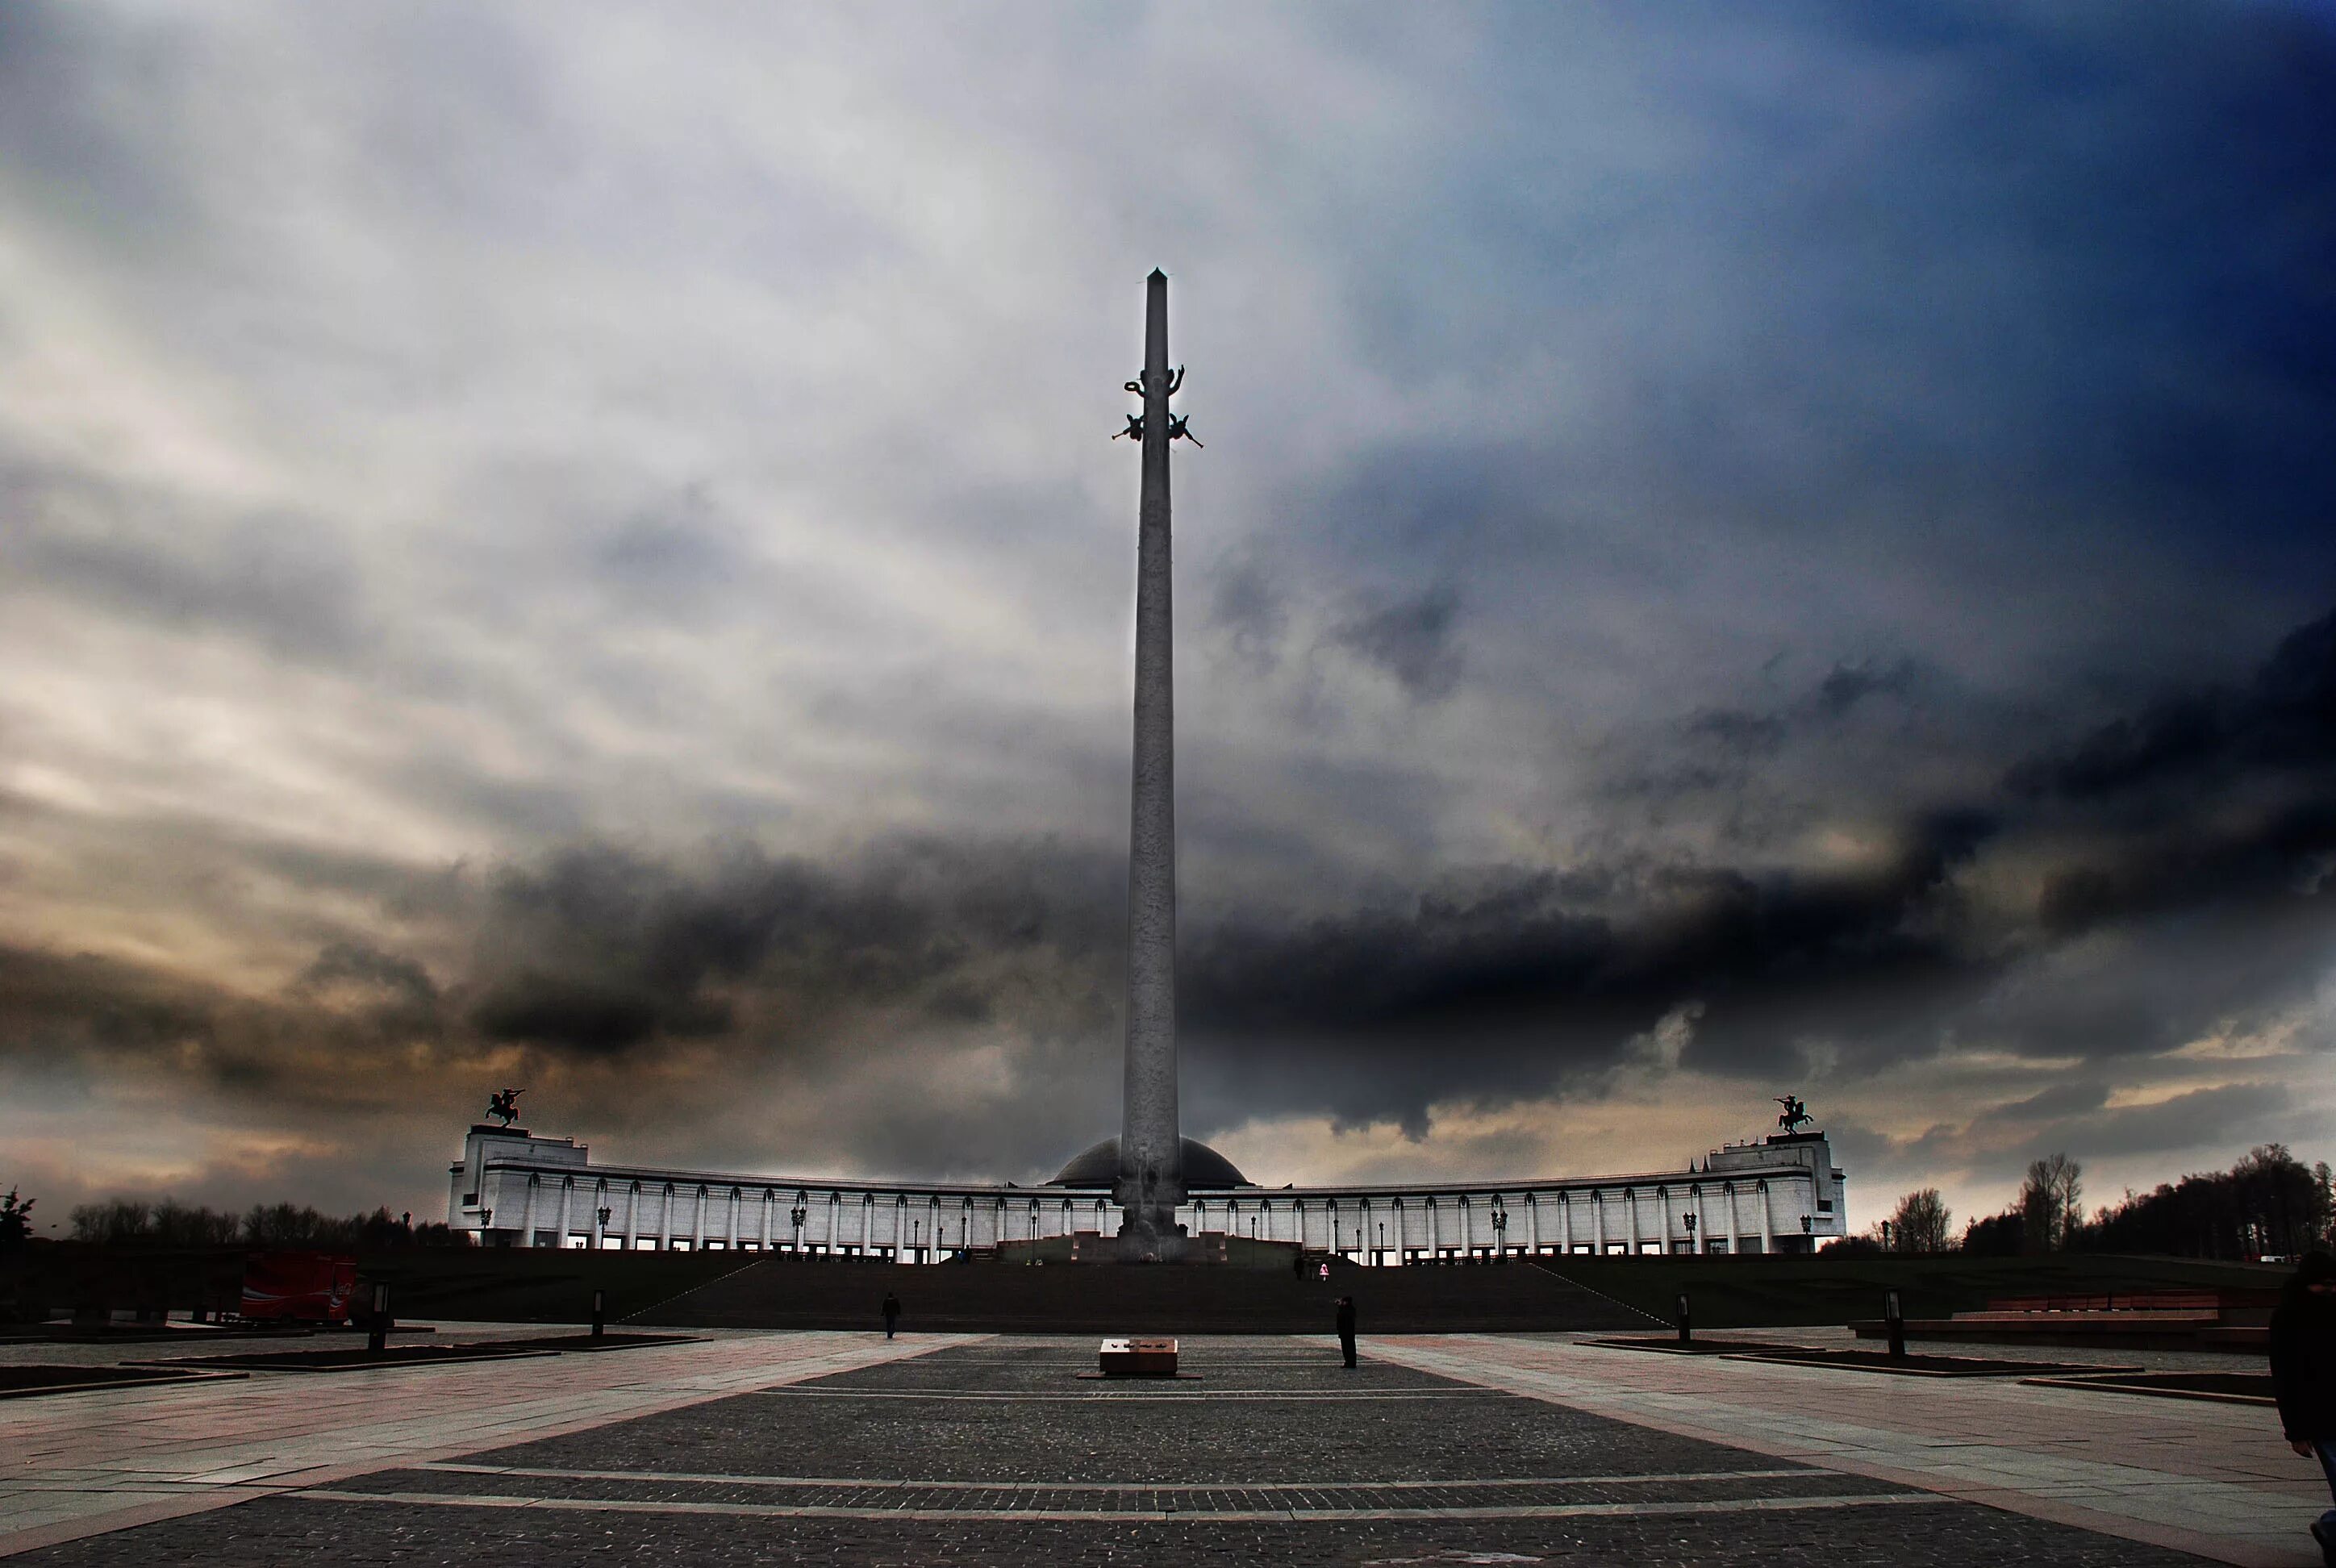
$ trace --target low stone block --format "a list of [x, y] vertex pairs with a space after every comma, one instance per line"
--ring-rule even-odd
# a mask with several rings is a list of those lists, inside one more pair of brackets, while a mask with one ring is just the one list
[[1174, 1378], [1178, 1372], [1179, 1342], [1172, 1338], [1132, 1338], [1103, 1340], [1100, 1349], [1100, 1369], [1107, 1377], [1155, 1377]]

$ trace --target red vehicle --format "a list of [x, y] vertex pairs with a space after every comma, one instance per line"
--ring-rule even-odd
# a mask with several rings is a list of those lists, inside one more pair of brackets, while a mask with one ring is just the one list
[[281, 1251], [249, 1253], [246, 1257], [239, 1312], [245, 1320], [294, 1323], [344, 1323], [350, 1320], [357, 1285], [356, 1261], [353, 1257], [311, 1251]]

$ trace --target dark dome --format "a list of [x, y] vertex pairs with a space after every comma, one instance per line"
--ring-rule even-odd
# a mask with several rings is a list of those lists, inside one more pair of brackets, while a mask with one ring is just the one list
[[[1251, 1183], [1225, 1157], [1205, 1144], [1188, 1137], [1181, 1140], [1184, 1183], [1189, 1190], [1212, 1190], [1248, 1186]], [[1072, 1159], [1048, 1184], [1077, 1188], [1112, 1188], [1117, 1178], [1119, 1139], [1111, 1136], [1093, 1145]]]

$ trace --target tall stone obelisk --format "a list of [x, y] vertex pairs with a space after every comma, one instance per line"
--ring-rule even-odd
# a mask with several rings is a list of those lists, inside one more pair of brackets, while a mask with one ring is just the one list
[[1183, 1249], [1174, 1213], [1184, 1195], [1179, 1112], [1175, 985], [1175, 872], [1170, 442], [1183, 432], [1170, 414], [1170, 398], [1182, 378], [1170, 372], [1167, 347], [1167, 278], [1156, 268], [1148, 278], [1145, 356], [1140, 385], [1144, 411], [1127, 433], [1140, 433], [1142, 459], [1135, 637], [1130, 869], [1130, 935], [1123, 1123], [1114, 1198], [1124, 1208], [1119, 1246], [1123, 1261], [1173, 1261]]

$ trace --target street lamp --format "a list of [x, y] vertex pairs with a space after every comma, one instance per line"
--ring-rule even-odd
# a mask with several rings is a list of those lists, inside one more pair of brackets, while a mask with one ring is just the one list
[[1379, 1245], [1374, 1261], [1376, 1266], [1385, 1266], [1384, 1258], [1386, 1248], [1386, 1222], [1377, 1222], [1377, 1227]]
[[596, 1250], [606, 1250], [607, 1229], [611, 1218], [612, 1210], [607, 1206], [600, 1206], [596, 1212], [599, 1229]]
[[1494, 1251], [1496, 1258], [1505, 1256], [1505, 1231], [1509, 1218], [1504, 1209], [1496, 1207], [1494, 1211], [1491, 1221], [1495, 1238]]
[[808, 1209], [799, 1204], [790, 1211], [790, 1221], [793, 1234], [793, 1250], [799, 1256], [804, 1249], [803, 1232], [808, 1218]]
[[1892, 1222], [1886, 1219], [1879, 1222], [1883, 1250], [1888, 1251], [1892, 1249], [1891, 1240], [1893, 1228]]
[[1689, 1212], [1682, 1215], [1682, 1222], [1688, 1233], [1689, 1250], [1691, 1254], [1695, 1250], [1695, 1237], [1698, 1217], [1694, 1212]]

